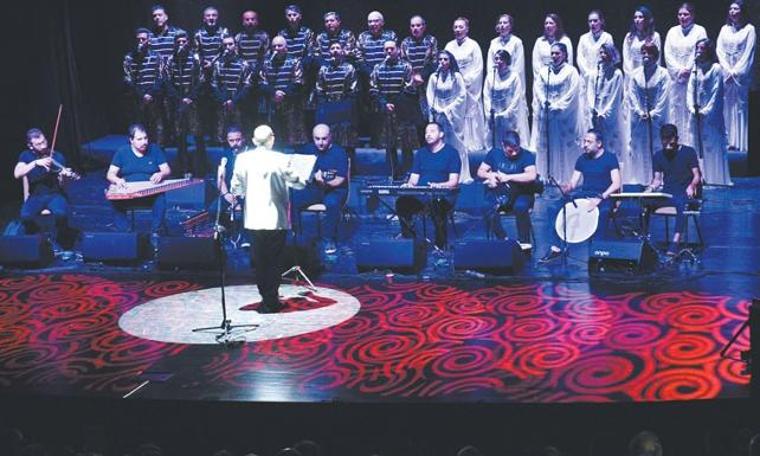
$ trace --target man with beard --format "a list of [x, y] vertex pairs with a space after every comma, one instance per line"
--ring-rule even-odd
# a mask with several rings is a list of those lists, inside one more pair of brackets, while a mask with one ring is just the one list
[[[418, 96], [420, 107], [420, 111], [423, 115], [429, 112], [426, 96], [426, 89], [428, 80], [430, 76], [435, 70], [437, 64], [436, 60], [438, 53], [438, 43], [435, 37], [427, 33], [425, 18], [415, 14], [410, 20], [410, 35], [403, 39], [400, 48], [401, 57], [409, 62], [412, 66], [413, 71], [412, 84]], [[422, 126], [418, 130], [423, 130]]]
[[331, 59], [331, 53], [330, 48], [332, 44], [336, 42], [340, 43], [346, 58], [350, 60], [354, 58], [354, 50], [356, 46], [356, 38], [352, 31], [342, 27], [342, 23], [341, 16], [336, 12], [332, 11], [324, 14], [323, 18], [324, 22], [324, 30], [318, 34], [316, 38], [315, 54], [320, 66]]
[[[386, 57], [381, 63], [376, 65], [370, 77], [370, 93], [375, 103], [377, 111], [373, 124], [380, 126], [379, 144], [386, 148], [386, 156], [393, 178], [399, 178], [412, 160], [412, 151], [419, 146], [416, 128], [421, 116], [412, 86], [413, 71], [410, 63], [400, 58], [399, 51], [395, 41], [386, 41], [384, 48]], [[403, 164], [398, 163], [397, 150], [400, 146], [403, 156]]]
[[[69, 214], [67, 198], [63, 186], [63, 178], [75, 178], [75, 174], [70, 169], [65, 167], [65, 158], [59, 151], [54, 151], [54, 157], [49, 148], [47, 140], [41, 129], [34, 128], [26, 131], [27, 149], [20, 153], [14, 171], [14, 178], [25, 180], [25, 199], [21, 208], [20, 217], [26, 233], [30, 233], [36, 230], [35, 218], [46, 208], [55, 219], [55, 228], [51, 238], [54, 248], [58, 249], [57, 243], [58, 237], [67, 231]], [[59, 169], [53, 160], [64, 167]]]
[[250, 91], [252, 76], [251, 69], [245, 61], [238, 56], [234, 38], [227, 35], [223, 40], [223, 54], [215, 61], [211, 83], [211, 88], [217, 103], [217, 138], [222, 142], [224, 132], [232, 124], [240, 125], [242, 121], [242, 111], [241, 106]]
[[[578, 157], [570, 182], [561, 186], [563, 193], [568, 194], [568, 198], [573, 200], [583, 198], [588, 199], [588, 213], [599, 207], [599, 219], [595, 236], [603, 234], [607, 227], [612, 207], [610, 195], [619, 191], [621, 187], [621, 179], [618, 161], [614, 154], [605, 151], [601, 133], [591, 128], [584, 136], [583, 141], [584, 153]], [[554, 228], [554, 224], [550, 222], [550, 228], [552, 243], [546, 254], [538, 262], [544, 264], [562, 257], [563, 253], [559, 246], [561, 242]], [[566, 201], [559, 200], [559, 206], [549, 213], [555, 216], [549, 220], [554, 220], [561, 210]]]
[[[179, 28], [169, 24], [169, 17], [163, 5], [158, 4], [151, 7], [151, 15], [153, 26], [149, 40], [150, 44], [150, 49], [158, 54], [161, 58], [164, 64], [173, 53], [177, 35], [183, 33], [187, 36], [186, 32]], [[171, 126], [175, 125], [174, 112], [172, 105], [168, 97], [163, 97], [160, 101], [162, 109], [162, 120], [165, 125], [169, 126], [166, 131], [167, 141], [173, 144], [175, 139]]]
[[[324, 220], [324, 250], [327, 255], [336, 253], [337, 229], [341, 210], [348, 196], [348, 158], [345, 150], [340, 146], [333, 143], [329, 126], [322, 124], [317, 124], [313, 130], [313, 143], [304, 148], [304, 153], [317, 155], [317, 160], [313, 170], [313, 179], [305, 188], [291, 193], [291, 220], [296, 223], [300, 222], [299, 212], [314, 204], [320, 203], [325, 205], [326, 209]], [[300, 230], [300, 225], [296, 225], [293, 230]]]
[[316, 85], [317, 105], [316, 122], [329, 125], [332, 139], [338, 144], [346, 148], [351, 158], [352, 172], [356, 169], [355, 150], [357, 142], [357, 132], [354, 124], [355, 118], [355, 105], [357, 89], [357, 74], [354, 66], [346, 60], [344, 48], [340, 42], [336, 41], [330, 45], [330, 59], [322, 64], [318, 72]]
[[306, 143], [303, 118], [303, 99], [301, 95], [303, 87], [303, 72], [300, 60], [290, 57], [288, 53], [287, 41], [283, 36], [277, 36], [272, 41], [272, 52], [269, 58], [265, 60], [259, 75], [259, 85], [267, 106], [267, 114], [273, 128], [282, 133], [285, 144], [295, 147]]
[[153, 133], [152, 140], [159, 143], [163, 142], [163, 120], [161, 110], [160, 97], [162, 90], [162, 74], [163, 65], [160, 56], [151, 50], [149, 42], [150, 30], [143, 28], [138, 28], [135, 33], [136, 45], [134, 50], [126, 54], [123, 60], [123, 80], [126, 87], [130, 115], [129, 119], [136, 119], [150, 128]]
[[[242, 130], [239, 126], [233, 125], [228, 128], [226, 132], [226, 142], [227, 146], [223, 151], [217, 170], [217, 186], [220, 196], [223, 200], [221, 204], [222, 215], [225, 216], [229, 213], [231, 221], [239, 223], [234, 223], [234, 227], [238, 234], [240, 239], [240, 248], [246, 248], [251, 247], [249, 238], [242, 228], [241, 220], [235, 219], [235, 211], [243, 208], [237, 198], [230, 192], [232, 176], [237, 156], [245, 150], [245, 145], [244, 136]], [[215, 214], [217, 209], [216, 200], [212, 205], [209, 212]]]
[[[425, 133], [426, 145], [416, 151], [409, 179], [403, 186], [427, 186], [432, 188], [449, 189], [456, 190], [459, 182], [459, 173], [461, 165], [458, 151], [444, 142], [444, 134], [440, 125], [434, 122], [426, 124]], [[431, 217], [435, 228], [435, 246], [440, 249], [445, 249], [447, 245], [447, 234], [446, 225], [448, 214], [453, 208], [455, 204], [455, 196], [451, 194], [444, 197], [437, 197], [425, 201], [413, 196], [400, 196], [396, 202], [396, 211], [399, 216], [402, 229], [401, 233], [403, 237], [412, 237], [416, 234], [412, 229], [412, 216], [426, 210]]]
[[204, 132], [220, 142], [222, 141], [214, 127], [219, 123], [215, 120], [216, 105], [210, 85], [215, 62], [219, 59], [223, 51], [223, 39], [231, 34], [228, 29], [219, 25], [219, 14], [218, 9], [212, 6], [208, 6], [203, 11], [201, 27], [194, 33], [194, 47], [200, 58], [203, 68], [205, 81], [203, 93], [201, 97], [201, 120]]
[[[134, 182], [149, 181], [153, 184], [159, 184], [172, 173], [162, 149], [156, 146], [149, 144], [148, 135], [144, 126], [140, 124], [131, 124], [128, 130], [129, 145], [117, 150], [108, 169], [106, 177], [111, 185], [117, 187], [125, 187], [127, 182]], [[117, 230], [121, 232], [130, 231], [127, 213], [129, 209], [148, 205], [152, 208], [151, 235], [154, 247], [160, 232], [164, 230], [164, 222], [166, 207], [165, 193], [160, 193], [156, 195], [129, 200], [112, 200], [111, 204], [115, 212], [115, 225]]]
[[[178, 141], [178, 149], [179, 175], [190, 174], [201, 178], [205, 175], [206, 152], [205, 142], [199, 118], [198, 105], [198, 100], [204, 81], [203, 72], [200, 59], [196, 53], [192, 51], [186, 31], [181, 31], [176, 34], [174, 53], [167, 59], [164, 71], [164, 79], [167, 96], [171, 110], [171, 117], [174, 121], [174, 131]], [[195, 141], [195, 152], [189, 156], [187, 134], [192, 134]]]
[[[673, 198], [650, 201], [647, 205], [650, 212], [660, 207], [676, 207], [676, 220], [673, 239], [666, 253], [671, 256], [678, 253], [681, 236], [686, 227], [687, 220], [684, 212], [690, 200], [694, 199], [701, 181], [701, 175], [696, 151], [691, 147], [679, 143], [679, 138], [676, 126], [672, 124], [666, 124], [661, 127], [660, 132], [661, 143], [663, 148], [655, 153], [653, 160], [654, 177], [644, 192], [651, 192], [655, 190], [671, 194]], [[647, 214], [647, 219], [645, 224], [648, 225], [649, 210]]]

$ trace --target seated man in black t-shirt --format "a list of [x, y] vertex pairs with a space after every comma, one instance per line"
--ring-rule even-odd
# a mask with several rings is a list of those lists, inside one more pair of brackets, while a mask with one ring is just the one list
[[[171, 171], [163, 151], [154, 145], [150, 145], [145, 127], [141, 124], [131, 124], [128, 130], [129, 138], [129, 145], [119, 149], [114, 155], [106, 177], [111, 184], [117, 186], [123, 186], [128, 182], [149, 181], [154, 184], [158, 184], [170, 175]], [[157, 195], [129, 200], [119, 200], [111, 201], [115, 214], [115, 224], [118, 231], [126, 231], [130, 229], [127, 217], [127, 211], [131, 208], [148, 205], [152, 207], [151, 234], [155, 237], [164, 227], [164, 219], [166, 208], [166, 201], [164, 192]]]
[[[457, 189], [458, 185], [461, 162], [458, 151], [444, 142], [444, 135], [442, 127], [438, 123], [432, 122], [425, 127], [425, 138], [426, 146], [419, 149], [415, 153], [409, 179], [403, 186], [428, 186], [432, 188]], [[452, 194], [445, 197], [436, 197], [424, 202], [419, 198], [412, 196], [400, 196], [396, 202], [396, 211], [399, 215], [404, 237], [411, 237], [415, 235], [411, 229], [413, 216], [427, 208], [435, 227], [435, 245], [440, 249], [445, 249], [447, 245], [446, 223], [448, 212], [453, 209], [456, 197]]]
[[318, 124], [313, 129], [313, 142], [304, 148], [304, 153], [316, 155], [317, 159], [312, 172], [312, 181], [303, 189], [291, 191], [291, 218], [294, 230], [301, 230], [298, 213], [314, 204], [321, 203], [325, 205], [326, 209], [324, 220], [325, 235], [324, 250], [326, 254], [334, 254], [337, 250], [337, 228], [341, 210], [348, 196], [348, 180], [349, 162], [347, 153], [341, 146], [332, 143], [332, 137], [330, 129], [326, 124]]
[[[595, 235], [606, 230], [612, 207], [609, 197], [621, 188], [621, 179], [618, 160], [614, 154], [605, 151], [601, 133], [591, 128], [583, 137], [583, 148], [585, 152], [578, 157], [570, 183], [561, 185], [563, 191], [572, 199], [585, 198], [589, 200], [588, 212], [598, 207], [599, 211], [599, 217], [597, 229]], [[551, 247], [539, 261], [541, 263], [547, 263], [562, 256], [561, 242], [554, 227], [554, 223], [550, 223], [550, 235], [552, 239]], [[559, 214], [566, 201], [560, 199], [556, 208], [551, 212], [555, 217]], [[582, 180], [582, 185], [578, 187]]]
[[[676, 126], [671, 124], [665, 124], [660, 129], [660, 136], [663, 149], [656, 152], [653, 158], [654, 177], [645, 191], [650, 193], [656, 189], [662, 192], [671, 194], [673, 198], [648, 201], [647, 206], [651, 210], [661, 207], [676, 207], [676, 218], [675, 231], [671, 243], [666, 254], [675, 255], [678, 251], [678, 246], [682, 233], [686, 226], [686, 218], [684, 211], [690, 200], [695, 197], [701, 181], [701, 175], [696, 151], [691, 147], [678, 144], [678, 132]], [[647, 226], [649, 212], [647, 212]]]
[[494, 233], [497, 238], [506, 240], [506, 235], [499, 216], [499, 212], [512, 212], [516, 215], [519, 242], [523, 248], [530, 248], [530, 239], [531, 223], [529, 211], [533, 206], [535, 198], [534, 184], [537, 178], [537, 172], [534, 154], [520, 147], [520, 138], [518, 133], [514, 131], [507, 131], [502, 137], [502, 147], [491, 149], [477, 171], [478, 177], [485, 179], [484, 183], [487, 187], [486, 194], [487, 207], [485, 209], [485, 216], [488, 229]]
[[31, 232], [36, 229], [34, 218], [46, 209], [50, 212], [55, 219], [56, 228], [52, 241], [56, 242], [56, 234], [65, 231], [68, 225], [68, 206], [66, 197], [62, 184], [62, 177], [74, 178], [78, 177], [70, 169], [65, 167], [65, 157], [56, 150], [53, 157], [48, 147], [47, 139], [41, 130], [34, 128], [27, 131], [27, 143], [28, 149], [21, 152], [14, 170], [14, 176], [18, 179], [28, 179], [28, 196], [22, 206], [20, 216], [26, 232]]

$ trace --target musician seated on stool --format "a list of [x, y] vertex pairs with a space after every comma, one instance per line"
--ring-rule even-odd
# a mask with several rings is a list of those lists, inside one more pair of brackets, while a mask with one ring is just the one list
[[[119, 187], [127, 187], [126, 183], [148, 181], [154, 185], [161, 183], [171, 172], [164, 153], [160, 148], [149, 143], [147, 131], [142, 124], [133, 124], [128, 127], [129, 145], [121, 148], [115, 153], [106, 176], [107, 180], [113, 185]], [[152, 208], [151, 233], [154, 240], [163, 229], [166, 206], [165, 193], [159, 194], [132, 200], [119, 200], [111, 201], [115, 214], [114, 222], [118, 231], [130, 231], [127, 213], [130, 208], [149, 206]]]
[[477, 171], [478, 177], [485, 179], [487, 206], [485, 210], [485, 218], [488, 229], [499, 239], [507, 239], [499, 214], [501, 212], [514, 212], [517, 222], [518, 236], [520, 244], [525, 248], [530, 248], [530, 241], [531, 223], [529, 210], [533, 207], [535, 199], [535, 192], [532, 184], [536, 182], [537, 174], [534, 154], [520, 146], [520, 138], [518, 133], [510, 130], [505, 133], [502, 138], [502, 147], [491, 149]]
[[63, 179], [67, 177], [73, 178], [77, 175], [65, 166], [65, 157], [59, 152], [55, 151], [55, 157], [51, 154], [46, 137], [40, 129], [34, 128], [27, 131], [26, 135], [28, 149], [21, 152], [14, 170], [14, 178], [19, 179], [27, 178], [29, 187], [28, 197], [24, 202], [21, 208], [20, 216], [26, 232], [30, 233], [36, 231], [35, 217], [39, 215], [43, 210], [47, 209], [55, 219], [55, 230], [52, 234], [51, 241], [55, 249], [59, 249], [57, 242], [57, 235], [66, 232], [68, 225], [68, 205], [63, 186]]
[[[562, 191], [567, 193], [571, 200], [585, 198], [590, 202], [587, 208], [589, 212], [598, 207], [599, 211], [599, 217], [597, 229], [595, 235], [603, 234], [607, 226], [612, 206], [609, 196], [621, 189], [621, 179], [618, 160], [613, 153], [605, 151], [601, 133], [591, 128], [583, 137], [583, 148], [585, 153], [581, 154], [576, 161], [575, 168], [569, 184], [561, 184]], [[562, 256], [562, 250], [559, 246], [561, 242], [552, 222], [550, 228], [552, 243], [550, 248], [545, 255], [538, 262], [547, 263]], [[558, 205], [552, 213], [559, 217], [566, 201], [560, 199]], [[583, 183], [579, 188], [582, 177]]]
[[[651, 192], [657, 189], [662, 192], [671, 194], [672, 198], [655, 200], [646, 202], [648, 209], [653, 210], [660, 207], [675, 207], [676, 213], [675, 232], [667, 252], [668, 255], [675, 255], [679, 250], [678, 246], [687, 222], [684, 212], [690, 200], [696, 196], [698, 187], [701, 181], [701, 175], [696, 151], [692, 147], [678, 144], [678, 135], [677, 126], [670, 124], [665, 124], [660, 129], [660, 137], [663, 148], [655, 153], [653, 160], [654, 177], [644, 192]], [[645, 225], [648, 225], [649, 211], [647, 211]]]
[[[227, 146], [223, 151], [217, 171], [217, 185], [220, 197], [222, 198], [221, 206], [222, 212], [219, 218], [227, 217], [234, 222], [236, 216], [235, 211], [242, 210], [242, 206], [236, 197], [230, 192], [231, 180], [237, 156], [245, 150], [245, 143], [242, 129], [236, 125], [232, 125], [226, 129], [226, 138]], [[250, 248], [250, 240], [248, 235], [242, 228], [242, 220], [238, 220], [234, 225], [240, 236], [240, 247], [245, 248]], [[209, 213], [215, 216], [218, 205], [215, 199], [209, 208]]]
[[324, 231], [326, 238], [324, 244], [324, 253], [331, 254], [336, 253], [337, 227], [341, 209], [345, 202], [348, 195], [348, 157], [346, 151], [341, 147], [333, 143], [330, 128], [325, 124], [317, 124], [313, 130], [313, 143], [304, 148], [305, 153], [316, 155], [317, 159], [314, 167], [312, 180], [305, 188], [291, 192], [291, 220], [295, 225], [293, 230], [300, 230], [298, 213], [304, 209], [314, 204], [321, 203], [325, 205]]
[[[417, 150], [414, 156], [413, 163], [408, 181], [401, 186], [407, 187], [424, 186], [443, 189], [456, 189], [458, 186], [461, 161], [457, 150], [444, 142], [444, 133], [442, 128], [436, 121], [426, 124], [425, 131], [425, 146]], [[396, 211], [400, 219], [403, 237], [413, 237], [412, 217], [426, 209], [431, 216], [435, 229], [435, 245], [440, 249], [445, 249], [447, 245], [446, 221], [449, 212], [453, 209], [455, 202], [454, 194], [443, 197], [435, 197], [425, 202], [414, 196], [401, 196], [396, 201]]]

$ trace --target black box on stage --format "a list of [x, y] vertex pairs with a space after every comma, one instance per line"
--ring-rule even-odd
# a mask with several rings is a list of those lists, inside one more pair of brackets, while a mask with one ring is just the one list
[[51, 245], [44, 236], [38, 235], [16, 235], [12, 236], [0, 236], [0, 264], [10, 266], [33, 267], [41, 267], [50, 263], [54, 257]]
[[590, 272], [631, 272], [652, 270], [656, 265], [656, 261], [657, 257], [656, 253], [650, 245], [638, 240], [596, 240], [591, 245], [591, 251], [588, 263]]
[[355, 250], [355, 255], [358, 271], [365, 271], [379, 269], [389, 269], [405, 273], [415, 273], [422, 269], [426, 262], [426, 247], [424, 243], [417, 242], [413, 239], [379, 239], [362, 241], [357, 244]]
[[219, 266], [219, 254], [216, 242], [213, 238], [187, 237], [161, 237], [158, 244], [157, 263], [159, 268], [164, 269], [217, 269]]
[[139, 235], [132, 232], [87, 232], [82, 235], [80, 247], [83, 258], [86, 261], [119, 262], [132, 262], [140, 259], [142, 250]]
[[456, 269], [476, 270], [501, 273], [514, 273], [522, 270], [524, 263], [524, 256], [518, 242], [514, 240], [467, 240], [455, 242], [454, 247], [454, 265]]

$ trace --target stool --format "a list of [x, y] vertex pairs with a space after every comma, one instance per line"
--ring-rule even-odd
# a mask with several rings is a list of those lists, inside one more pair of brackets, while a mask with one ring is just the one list
[[[701, 214], [701, 202], [697, 208], [690, 208], [684, 211], [684, 215], [686, 216], [686, 224], [684, 232], [684, 242], [688, 242], [689, 237], [688, 234], [689, 220], [692, 219], [697, 233], [700, 248], [704, 246], [704, 241], [701, 232], [698, 219]], [[656, 209], [652, 214], [654, 216], [664, 217], [665, 223], [665, 236], [666, 242], [670, 242], [669, 218], [675, 218], [677, 213], [675, 207], [671, 206], [664, 206]]]

